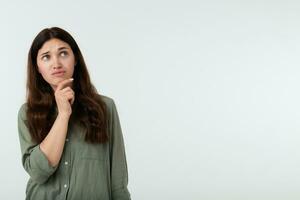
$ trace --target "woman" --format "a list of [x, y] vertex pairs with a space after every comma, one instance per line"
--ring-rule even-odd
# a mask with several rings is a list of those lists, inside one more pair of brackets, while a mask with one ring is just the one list
[[128, 180], [127, 166], [122, 132], [115, 104], [111, 98], [98, 94], [90, 80], [86, 65], [80, 50], [72, 36], [62, 28], [54, 27], [44, 29], [37, 35], [32, 44], [28, 54], [27, 93], [27, 101], [21, 107], [18, 114], [18, 127], [22, 156], [22, 163], [30, 178], [27, 184], [26, 193], [26, 199], [35, 200], [52, 200], [59, 199], [82, 200], [127, 200], [131, 198], [127, 188]]

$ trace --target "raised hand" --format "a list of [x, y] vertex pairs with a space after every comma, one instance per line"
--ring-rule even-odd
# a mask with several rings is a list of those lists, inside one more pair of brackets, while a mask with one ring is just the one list
[[62, 81], [58, 84], [54, 95], [55, 95], [56, 105], [57, 103], [58, 114], [63, 115], [70, 116], [72, 112], [72, 108], [71, 106], [73, 103], [75, 99], [75, 94], [71, 87], [72, 85], [73, 78], [69, 78], [71, 79], [66, 79]]

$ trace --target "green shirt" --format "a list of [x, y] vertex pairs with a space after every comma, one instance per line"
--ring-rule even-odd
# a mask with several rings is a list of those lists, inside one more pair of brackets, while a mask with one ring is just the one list
[[108, 108], [109, 118], [109, 142], [104, 144], [91, 144], [84, 141], [84, 131], [83, 127], [69, 121], [67, 134], [63, 152], [60, 162], [56, 167], [52, 167], [49, 163], [45, 155], [40, 149], [39, 144], [32, 142], [30, 134], [26, 124], [26, 104], [21, 105], [18, 115], [18, 128], [22, 157], [22, 163], [30, 178], [27, 184], [26, 191], [26, 199], [29, 200], [130, 200], [130, 194], [127, 188], [128, 180], [127, 164], [121, 127], [116, 107], [114, 102], [111, 98], [101, 95]]

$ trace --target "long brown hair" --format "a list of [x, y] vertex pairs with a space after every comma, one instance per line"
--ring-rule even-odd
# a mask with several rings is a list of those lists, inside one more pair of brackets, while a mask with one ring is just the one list
[[93, 143], [104, 143], [108, 141], [108, 118], [106, 105], [91, 82], [87, 68], [80, 50], [76, 42], [68, 32], [58, 27], [44, 28], [35, 38], [33, 41], [28, 54], [27, 75], [27, 124], [32, 138], [35, 142], [39, 143], [46, 137], [52, 126], [56, 117], [56, 103], [53, 90], [50, 85], [46, 82], [38, 71], [37, 61], [37, 55], [39, 50], [43, 45], [47, 41], [54, 38], [59, 39], [69, 44], [74, 54], [76, 63], [74, 67], [73, 82], [73, 87], [75, 94], [75, 100], [72, 106], [72, 114], [70, 120], [78, 122], [85, 128], [85, 141]]

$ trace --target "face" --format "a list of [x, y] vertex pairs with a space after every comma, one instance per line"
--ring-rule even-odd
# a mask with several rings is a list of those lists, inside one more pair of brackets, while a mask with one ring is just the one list
[[75, 57], [71, 48], [68, 43], [58, 39], [54, 38], [49, 40], [43, 44], [43, 46], [39, 49], [37, 57], [37, 61], [38, 69], [39, 73], [41, 74], [45, 81], [49, 83], [51, 87], [55, 90], [59, 82], [66, 79], [71, 78], [73, 75], [75, 63]]

